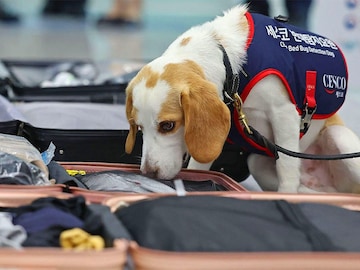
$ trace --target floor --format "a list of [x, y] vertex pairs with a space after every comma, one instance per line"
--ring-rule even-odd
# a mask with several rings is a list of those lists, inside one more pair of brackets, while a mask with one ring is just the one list
[[[158, 0], [144, 0], [143, 19], [141, 27], [99, 27], [96, 23], [97, 18], [106, 12], [111, 4], [111, 0], [88, 0], [88, 16], [84, 19], [42, 17], [41, 10], [44, 0], [2, 0], [6, 5], [14, 11], [21, 15], [21, 22], [17, 24], [0, 24], [0, 59], [34, 60], [87, 59], [98, 61], [116, 59], [149, 61], [161, 54], [175, 37], [193, 25], [207, 21], [217, 15], [221, 15], [222, 11], [239, 2], [235, 0], [186, 0], [180, 1]], [[345, 121], [356, 133], [360, 135], [360, 126], [358, 120], [360, 116], [360, 84], [353, 84], [349, 92], [345, 104], [340, 112]], [[280, 14], [283, 9], [283, 0], [272, 0], [272, 12]], [[329, 6], [334, 5], [333, 11], [337, 11], [336, 7], [341, 1], [335, 0], [319, 0], [315, 2]], [[323, 25], [316, 20], [317, 14], [313, 11], [311, 20], [313, 28], [319, 29]], [[358, 77], [359, 71], [358, 66], [349, 70], [353, 77]], [[355, 31], [356, 43], [360, 40], [359, 35], [360, 31]], [[360, 59], [356, 58], [351, 61], [358, 63]], [[359, 19], [359, 7], [357, 7], [357, 19]], [[317, 10], [321, 10], [322, 8], [317, 5]], [[359, 52], [359, 42], [356, 48]], [[335, 16], [327, 19], [334, 20]], [[348, 3], [356, 1], [342, 1]], [[356, 57], [360, 56], [357, 52]]]
[[95, 20], [107, 11], [111, 4], [111, 0], [96, 0], [88, 1], [87, 10], [87, 16], [84, 20], [71, 18], [51, 18], [41, 16], [41, 9], [44, 1], [36, 0], [24, 1], [18, 0], [4, 1], [14, 11], [22, 15], [22, 23], [14, 25], [0, 24], [0, 34], [2, 42], [0, 44], [0, 58], [33, 59], [87, 59], [100, 60], [117, 58], [124, 59], [152, 59], [159, 55], [170, 43], [175, 37], [193, 25], [204, 22], [213, 17], [221, 14], [222, 10], [230, 7], [237, 1], [225, 0], [211, 0], [212, 5], [208, 5], [205, 12], [203, 8], [205, 1], [188, 1], [168, 1], [162, 0], [144, 1], [142, 22], [142, 27], [98, 27]]

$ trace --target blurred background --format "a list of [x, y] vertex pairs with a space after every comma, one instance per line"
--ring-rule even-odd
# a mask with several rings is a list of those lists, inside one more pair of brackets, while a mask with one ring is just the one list
[[[175, 38], [190, 27], [204, 22], [222, 14], [223, 11], [244, 1], [226, 0], [183, 0], [179, 1], [165, 0], [122, 0], [124, 6], [136, 2], [138, 6], [131, 8], [129, 14], [124, 15], [125, 9], [115, 0], [70, 0], [66, 1], [36, 0], [0, 0], [0, 59], [25, 60], [45, 60], [72, 59], [98, 60], [127, 59], [148, 61], [160, 55]], [[306, 18], [306, 27], [310, 30], [333, 39], [343, 49], [348, 62], [350, 79], [348, 96], [342, 111], [346, 122], [360, 134], [360, 128], [358, 124], [360, 101], [360, 0], [312, 0], [307, 11], [300, 6], [293, 8], [290, 21], [297, 22], [298, 17]], [[267, 13], [271, 16], [282, 14], [290, 15], [286, 0], [269, 0]], [[294, 3], [307, 3], [307, 0], [289, 0]]]
[[[169, 44], [178, 35], [194, 24], [202, 23], [222, 13], [222, 11], [236, 4], [234, 0], [191, 0], [174, 1], [164, 0], [142, 0], [141, 15], [141, 25], [119, 24], [109, 24], [99, 25], [97, 21], [110, 11], [114, 2], [113, 0], [87, 0], [85, 6], [85, 16], [68, 15], [44, 16], [43, 10], [47, 0], [0, 0], [4, 7], [12, 13], [19, 16], [19, 23], [1, 23], [0, 28], [0, 57], [46, 59], [50, 58], [61, 59], [65, 58], [78, 59], [90, 58], [95, 59], [121, 58], [142, 59], [151, 59], [159, 55]], [[71, 3], [77, 1], [67, 0]]]

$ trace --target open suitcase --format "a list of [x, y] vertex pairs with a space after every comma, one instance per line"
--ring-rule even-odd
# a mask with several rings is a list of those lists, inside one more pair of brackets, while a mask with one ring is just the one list
[[[360, 262], [360, 253], [356, 252], [193, 252], [166, 251], [143, 247], [135, 241], [130, 243], [129, 251], [133, 260], [136, 269], [147, 270], [178, 270], [182, 269], [193, 270], [198, 270], [203, 269], [212, 270], [224, 269], [228, 270], [243, 269], [253, 270], [258, 269], [312, 269], [358, 269]], [[355, 211], [360, 211], [360, 197], [355, 195], [339, 194], [291, 194], [244, 192], [246, 193], [232, 192], [220, 192], [216, 193], [212, 193], [211, 196], [221, 196], [248, 201], [258, 200], [281, 201], [285, 200], [294, 203], [312, 203], [338, 206]], [[131, 204], [134, 200], [131, 195], [127, 196], [110, 198], [104, 201], [104, 204], [109, 205], [115, 211], [118, 206], [122, 206], [126, 202]], [[267, 238], [271, 232], [265, 231], [259, 232], [263, 240]], [[150, 195], [145, 199], [144, 197], [140, 200], [150, 200], [156, 198], [156, 195]], [[196, 194], [195, 196], [205, 196], [209, 194]]]
[[[44, 186], [28, 185], [8, 185], [2, 184], [0, 187], [4, 194], [9, 194], [10, 200], [14, 201], [13, 198], [17, 192], [29, 194], [31, 199], [32, 194], [39, 194], [43, 193], [46, 196], [62, 194], [67, 194], [83, 196], [91, 203], [101, 203], [106, 199], [116, 196], [124, 196], [130, 193], [134, 193], [138, 199], [148, 196], [145, 194], [126, 191], [100, 191], [88, 189], [72, 185], [64, 184], [56, 184]], [[185, 182], [185, 191], [196, 194], [220, 191], [227, 191], [248, 192], [243, 186], [233, 179], [223, 173], [212, 171], [204, 171], [198, 170], [182, 169], [178, 176], [181, 179]], [[96, 162], [59, 162], [60, 165], [71, 174], [76, 174], [76, 172], [83, 174], [91, 175], [93, 173], [116, 171], [128, 173], [133, 173], [135, 178], [137, 174], [140, 174], [139, 166], [135, 164]], [[186, 181], [191, 186], [190, 191], [186, 191]], [[3, 200], [4, 196], [0, 199]]]
[[[182, 169], [178, 176], [182, 180], [200, 184], [204, 182], [211, 182], [215, 186], [214, 190], [222, 190], [229, 191], [246, 192], [246, 189], [237, 182], [223, 173], [212, 171], [204, 171], [198, 170]], [[60, 163], [66, 170], [80, 171], [84, 171], [87, 173], [99, 172], [115, 170], [119, 170], [134, 173], [140, 173], [139, 166], [132, 164], [118, 164], [110, 163], [88, 162], [62, 162]], [[127, 195], [128, 193], [111, 192], [107, 191], [106, 192], [87, 190], [76, 187], [69, 187], [69, 191], [71, 194], [84, 196], [88, 201], [100, 203], [104, 200], [110, 197], [117, 196]], [[144, 194], [135, 194], [137, 199], [143, 198]], [[202, 193], [206, 191], [192, 191], [189, 193]], [[209, 192], [217, 192], [215, 191], [208, 191]]]
[[[96, 250], [80, 251], [71, 251], [60, 248], [52, 247], [28, 247], [17, 250], [12, 248], [0, 247], [0, 269], [25, 269], [23, 270], [47, 269], [104, 269], [115, 270], [124, 269], [127, 262], [127, 258], [128, 242], [122, 239], [114, 240], [113, 247], [106, 248], [101, 251]], [[46, 187], [35, 189], [21, 189], [6, 187], [0, 190], [0, 207], [2, 208], [23, 206], [28, 205], [35, 200], [42, 198], [51, 197], [62, 199], [68, 199], [74, 196], [70, 194], [61, 192], [54, 189], [47, 189]]]
[[30, 102], [33, 101], [53, 101], [76, 102], [99, 103], [123, 104], [125, 100], [125, 89], [129, 80], [133, 77], [145, 63], [138, 61], [104, 61], [100, 62], [88, 61], [76, 61], [72, 60], [66, 61], [30, 61], [8, 60], [0, 60], [0, 94], [8, 98], [12, 101]]

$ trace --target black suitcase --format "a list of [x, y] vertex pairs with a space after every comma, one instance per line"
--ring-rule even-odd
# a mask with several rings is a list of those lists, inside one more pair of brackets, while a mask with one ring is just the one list
[[7, 97], [12, 101], [51, 101], [84, 102], [117, 103], [124, 103], [125, 97], [125, 89], [129, 80], [135, 75], [144, 64], [144, 62], [126, 61], [105, 61], [101, 62], [85, 61], [28, 61], [2, 60], [0, 63], [0, 94]]
[[[13, 122], [6, 122], [0, 123], [0, 131], [9, 134], [17, 134], [25, 137], [42, 152], [46, 150], [51, 142], [55, 143], [56, 148], [54, 160], [61, 161], [107, 162], [120, 163], [140, 164], [142, 141], [142, 133], [138, 132], [136, 141], [132, 154], [125, 153], [125, 141], [129, 130], [66, 130], [37, 128], [30, 125], [15, 121]], [[212, 165], [211, 170], [224, 173], [239, 182], [243, 181], [250, 175], [246, 164], [247, 154], [241, 151], [239, 147], [226, 143], [219, 158]]]

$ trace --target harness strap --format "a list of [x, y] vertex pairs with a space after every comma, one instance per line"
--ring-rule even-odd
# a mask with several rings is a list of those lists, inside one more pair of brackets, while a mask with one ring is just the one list
[[223, 56], [223, 62], [225, 67], [226, 75], [223, 88], [223, 93], [224, 103], [228, 105], [234, 101], [233, 98], [234, 94], [237, 93], [239, 85], [239, 75], [233, 72], [229, 58], [224, 48], [220, 43], [218, 47], [222, 50]]

